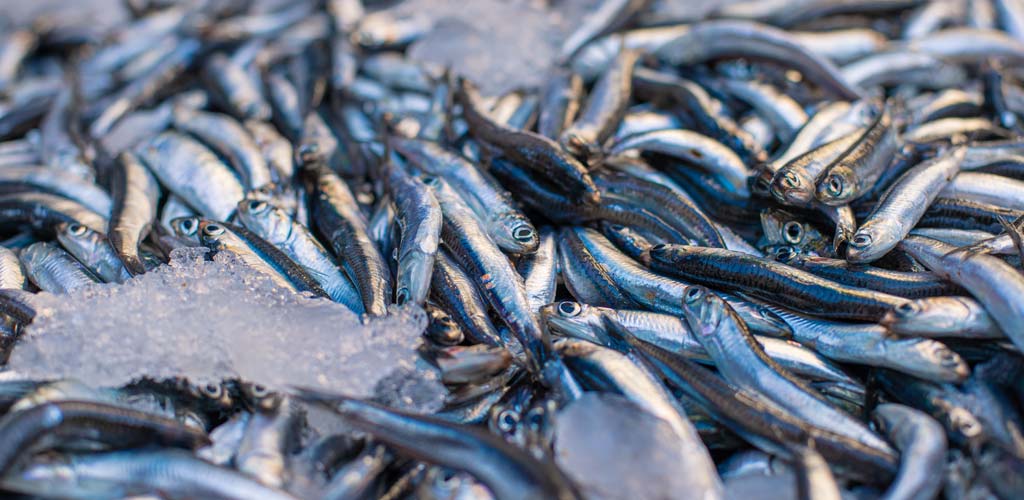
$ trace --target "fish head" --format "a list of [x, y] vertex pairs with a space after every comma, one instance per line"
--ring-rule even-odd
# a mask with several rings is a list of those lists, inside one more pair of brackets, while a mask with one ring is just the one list
[[886, 349], [888, 354], [899, 363], [902, 371], [924, 378], [949, 382], [961, 382], [969, 375], [969, 367], [966, 361], [958, 354], [943, 343], [932, 339], [916, 338], [908, 338], [897, 341], [887, 342]]
[[173, 219], [170, 223], [172, 230], [177, 237], [195, 244], [199, 246], [200, 240], [199, 235], [201, 219], [199, 216], [188, 216]]
[[596, 307], [571, 301], [562, 301], [543, 306], [540, 311], [542, 319], [551, 332], [562, 336], [582, 339], [597, 343], [602, 343], [601, 338], [604, 329], [601, 316], [603, 308]]
[[788, 169], [780, 172], [772, 179], [769, 190], [771, 195], [781, 203], [788, 205], [801, 206], [805, 205], [811, 202], [815, 194], [815, 189], [812, 180], [802, 173], [793, 169]]
[[503, 228], [507, 228], [507, 230], [488, 232], [495, 235], [495, 242], [502, 248], [515, 248], [517, 253], [522, 254], [530, 254], [536, 252], [540, 241], [539, 234], [535, 228], [530, 222], [520, 215], [516, 214], [501, 214], [494, 223], [498, 223]]
[[76, 223], [61, 223], [56, 228], [56, 233], [58, 241], [66, 248], [70, 249], [74, 248], [76, 254], [80, 252], [90, 256], [101, 250], [101, 245], [105, 243], [105, 239], [103, 235], [83, 225]]
[[214, 221], [200, 220], [198, 223], [198, 237], [201, 244], [212, 249], [218, 249], [225, 245], [229, 236], [229, 232], [223, 224]]
[[726, 314], [724, 301], [704, 287], [700, 286], [690, 286], [684, 293], [682, 306], [684, 319], [692, 331], [699, 336], [713, 336]]
[[856, 188], [856, 175], [852, 169], [846, 165], [840, 164], [830, 170], [828, 174], [822, 179], [817, 186], [816, 191], [817, 198], [822, 201], [828, 203], [841, 203], [851, 200], [854, 196]]
[[246, 198], [239, 202], [237, 208], [238, 217], [246, 227], [255, 232], [270, 243], [278, 244], [285, 241], [290, 237], [293, 226], [293, 220], [282, 210], [274, 206], [271, 202], [262, 199]]
[[874, 226], [866, 225], [859, 228], [847, 244], [846, 259], [852, 263], [861, 263], [874, 261], [881, 257], [890, 249], [894, 247], [897, 242], [898, 237], [896, 233], [892, 231], [883, 231]]
[[894, 307], [884, 315], [880, 323], [896, 333], [908, 335], [920, 334], [935, 335], [945, 332], [954, 333], [963, 329], [979, 319], [979, 315], [983, 314], [975, 304], [973, 300], [965, 297], [947, 296], [922, 298], [904, 302]]

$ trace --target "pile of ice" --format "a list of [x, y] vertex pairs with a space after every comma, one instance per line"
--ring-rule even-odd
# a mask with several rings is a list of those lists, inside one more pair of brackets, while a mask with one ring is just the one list
[[581, 488], [585, 498], [607, 500], [626, 500], [636, 498], [675, 498], [688, 487], [685, 471], [680, 471], [678, 465], [686, 460], [681, 454], [685, 447], [667, 422], [649, 413], [623, 396], [607, 393], [586, 393], [559, 412], [555, 425], [554, 454], [557, 465]]
[[184, 376], [192, 380], [218, 380], [235, 378], [262, 383], [269, 387], [310, 386], [359, 397], [374, 397], [404, 406], [426, 409], [439, 405], [445, 392], [436, 373], [426, 367], [416, 351], [427, 319], [420, 308], [402, 308], [387, 317], [365, 322], [340, 304], [296, 294], [279, 288], [264, 276], [224, 255], [207, 262], [198, 248], [173, 253], [171, 264], [133, 279], [123, 285], [99, 285], [65, 296], [38, 293], [33, 302], [38, 314], [12, 353], [8, 368], [17, 378], [42, 379], [73, 378], [95, 386], [118, 386], [142, 377], [159, 378]]
[[562, 42], [575, 30], [586, 13], [597, 4], [597, 0], [581, 0], [550, 2], [531, 0], [406, 0], [387, 10], [393, 16], [428, 16], [434, 28], [411, 46], [408, 53], [411, 59], [444, 67], [451, 67], [455, 73], [463, 75], [477, 83], [484, 94], [497, 95], [517, 88], [541, 86], [545, 81], [550, 70], [554, 65]]

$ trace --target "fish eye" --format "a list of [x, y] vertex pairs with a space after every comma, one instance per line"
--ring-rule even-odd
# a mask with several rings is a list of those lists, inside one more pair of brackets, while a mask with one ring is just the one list
[[82, 236], [86, 234], [87, 230], [85, 226], [78, 224], [70, 224], [68, 228], [69, 233], [74, 236]]
[[396, 304], [400, 306], [406, 304], [411, 297], [409, 290], [405, 287], [398, 289], [396, 296]]
[[625, 230], [624, 226], [620, 224], [613, 224], [608, 227], [613, 231], [618, 232]]
[[775, 257], [777, 261], [785, 263], [790, 261], [796, 256], [796, 252], [790, 246], [784, 246], [777, 249], [775, 253]]
[[534, 408], [528, 411], [525, 418], [527, 427], [533, 430], [538, 430], [543, 427], [544, 419], [544, 409], [539, 407], [538, 408]]
[[496, 423], [499, 430], [505, 433], [512, 433], [516, 430], [519, 420], [518, 416], [511, 410], [506, 409], [499, 412]]
[[203, 230], [206, 235], [215, 236], [223, 234], [225, 230], [222, 226], [215, 224], [208, 224]]
[[842, 177], [834, 174], [829, 176], [827, 187], [828, 192], [830, 195], [837, 196], [841, 194], [843, 190], [844, 184]]
[[916, 313], [921, 309], [917, 303], [908, 301], [895, 306], [894, 310], [896, 314], [903, 317], [907, 317]]
[[253, 200], [248, 203], [248, 210], [252, 213], [260, 213], [265, 211], [270, 205], [264, 201], [260, 200]]
[[428, 176], [422, 178], [422, 182], [427, 185], [430, 186], [437, 186], [439, 183], [438, 178], [434, 176]]
[[223, 394], [223, 388], [218, 384], [208, 383], [201, 386], [200, 390], [203, 395], [208, 398], [213, 399], [220, 399]]
[[852, 245], [856, 247], [864, 247], [872, 243], [872, 238], [870, 234], [864, 233], [859, 233], [854, 236], [851, 242]]
[[668, 248], [667, 244], [660, 243], [655, 245], [650, 248], [651, 251], [660, 251]]
[[692, 304], [700, 300], [703, 295], [703, 290], [698, 287], [690, 287], [685, 294], [685, 301]]
[[580, 305], [575, 302], [563, 301], [558, 304], [558, 308], [559, 312], [562, 316], [571, 317], [577, 316], [581, 313], [582, 309]]
[[788, 186], [793, 188], [798, 187], [802, 184], [799, 176], [792, 172], [785, 172], [783, 176], [783, 180], [786, 184]]
[[787, 242], [794, 244], [799, 244], [802, 240], [804, 234], [802, 225], [798, 222], [794, 221], [788, 221], [783, 227], [783, 233]]
[[270, 393], [265, 386], [261, 384], [252, 384], [250, 387], [250, 391], [253, 396], [259, 398], [264, 397]]
[[513, 234], [513, 238], [518, 241], [523, 242], [527, 242], [531, 241], [534, 237], [534, 230], [527, 226], [523, 225], [518, 227], [514, 229]]

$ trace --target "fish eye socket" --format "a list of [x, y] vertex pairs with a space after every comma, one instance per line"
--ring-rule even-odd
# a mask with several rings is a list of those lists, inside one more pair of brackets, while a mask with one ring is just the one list
[[786, 172], [782, 178], [789, 187], [798, 187], [802, 184], [799, 176], [792, 172]]
[[509, 410], [502, 410], [499, 414], [497, 420], [497, 428], [503, 432], [510, 433], [515, 431], [519, 420], [517, 415], [513, 412]]
[[784, 246], [777, 249], [775, 253], [776, 260], [780, 262], [787, 262], [791, 260], [796, 256], [796, 252], [790, 246]]
[[830, 175], [828, 180], [827, 189], [829, 194], [836, 196], [842, 193], [844, 185], [843, 179], [837, 175]]
[[513, 238], [521, 242], [527, 242], [533, 239], [535, 234], [533, 229], [529, 227], [525, 226], [518, 226], [513, 232]]
[[83, 236], [87, 232], [87, 228], [85, 226], [78, 224], [71, 224], [68, 228], [69, 234], [76, 236]]
[[219, 235], [225, 232], [223, 227], [219, 225], [215, 224], [211, 224], [206, 226], [203, 230], [205, 234], [213, 236]]
[[613, 224], [609, 226], [610, 230], [617, 232], [622, 231], [626, 228], [622, 225], [618, 224]]
[[690, 303], [694, 303], [700, 299], [703, 295], [702, 289], [695, 287], [690, 287], [685, 294], [685, 298], [686, 302]]
[[217, 384], [212, 383], [208, 383], [201, 386], [200, 391], [204, 396], [213, 399], [219, 399], [222, 395], [223, 391], [221, 386]]
[[900, 304], [895, 307], [895, 311], [898, 315], [906, 317], [918, 312], [919, 307], [916, 303], [912, 302], [905, 302]]
[[558, 308], [560, 314], [567, 317], [572, 317], [576, 316], [580, 313], [582, 309], [579, 304], [574, 302], [565, 301], [559, 303]]
[[851, 242], [852, 245], [856, 247], [863, 247], [871, 244], [872, 240], [871, 235], [864, 233], [860, 233], [855, 235]]
[[259, 397], [265, 396], [268, 392], [266, 387], [261, 384], [253, 384], [251, 387], [251, 392], [254, 396]]
[[265, 211], [269, 206], [265, 201], [259, 200], [253, 200], [248, 203], [248, 208], [250, 212], [255, 213], [259, 213]]
[[794, 221], [789, 221], [784, 224], [783, 231], [784, 236], [787, 242], [794, 244], [797, 244], [801, 242], [804, 234], [802, 225], [798, 222]]
[[436, 186], [439, 184], [438, 179], [437, 177], [433, 176], [422, 177], [422, 182], [425, 184], [429, 186]]

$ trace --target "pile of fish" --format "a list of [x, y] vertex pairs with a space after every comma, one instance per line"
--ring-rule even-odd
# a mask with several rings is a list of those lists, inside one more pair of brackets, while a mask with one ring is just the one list
[[299, 387], [268, 388], [245, 380], [142, 379], [122, 387], [92, 387], [74, 380], [26, 380], [9, 370], [0, 374], [0, 491], [34, 497], [81, 498], [790, 498], [1024, 498], [1024, 88], [1024, 3], [1019, 0], [747, 0], [718, 6], [699, 19], [663, 1], [600, 0], [567, 39], [543, 86], [488, 97], [467, 77], [408, 58], [405, 52], [433, 23], [358, 1], [128, 0], [132, 20], [105, 33], [49, 15], [0, 33], [0, 343], [4, 361], [32, 329], [36, 293], [65, 294], [125, 283], [164, 264], [176, 248], [203, 247], [267, 275], [282, 291], [340, 303], [370, 323], [405, 308], [425, 308], [429, 318], [420, 352], [449, 388], [444, 409], [429, 416], [342, 394]]

